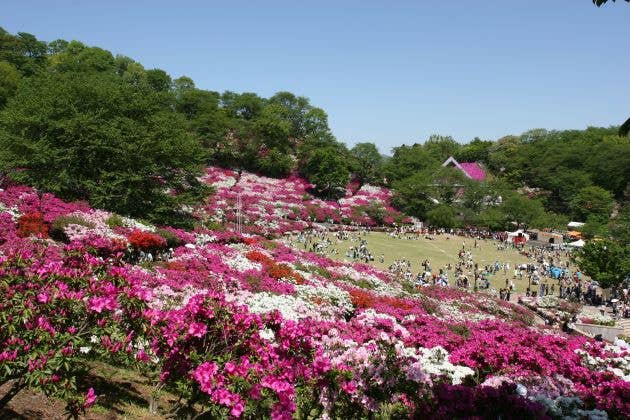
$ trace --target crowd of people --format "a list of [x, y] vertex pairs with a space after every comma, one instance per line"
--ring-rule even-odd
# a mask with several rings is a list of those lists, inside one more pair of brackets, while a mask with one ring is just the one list
[[[411, 282], [417, 287], [432, 286], [452, 286], [465, 289], [484, 290], [501, 299], [508, 301], [513, 300], [515, 295], [522, 294], [528, 297], [541, 297], [552, 295], [571, 301], [597, 306], [605, 303], [598, 283], [584, 277], [580, 271], [571, 264], [572, 258], [571, 250], [554, 249], [543, 245], [528, 245], [508, 243], [506, 233], [475, 229], [413, 229], [409, 227], [400, 227], [386, 233], [393, 238], [412, 241], [430, 241], [443, 236], [450, 240], [462, 239], [461, 248], [453, 258], [453, 262], [436, 268], [429, 259], [410, 260], [398, 258], [394, 255], [377, 254], [370, 249], [368, 241], [368, 229], [345, 231], [341, 230], [333, 233], [324, 230], [304, 232], [289, 240], [301, 245], [304, 249], [332, 256], [344, 255], [347, 261], [369, 263], [378, 262], [399, 279]], [[510, 265], [508, 261], [482, 262], [475, 258], [476, 249], [491, 240], [498, 251], [515, 250], [528, 259], [528, 263]], [[613, 313], [619, 316], [630, 317], [630, 294], [627, 287], [612, 291]], [[491, 278], [503, 277], [500, 288]], [[517, 291], [516, 283], [522, 284], [526, 280], [528, 285]], [[352, 244], [344, 251], [339, 252], [342, 244]]]

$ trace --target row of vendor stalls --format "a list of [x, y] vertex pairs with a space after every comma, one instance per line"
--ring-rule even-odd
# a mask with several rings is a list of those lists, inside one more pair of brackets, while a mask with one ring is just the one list
[[[554, 231], [549, 231], [534, 229], [526, 230], [519, 229], [513, 232], [506, 232], [507, 236], [507, 242], [513, 243], [516, 245], [521, 245], [531, 241], [541, 244], [547, 244], [553, 246], [564, 246], [574, 248], [580, 248], [584, 246], [585, 242], [581, 237], [579, 231], [575, 230], [576, 231], [569, 230], [565, 233]], [[585, 224], [584, 223], [576, 222], [570, 222], [568, 225], [568, 229], [578, 229]]]

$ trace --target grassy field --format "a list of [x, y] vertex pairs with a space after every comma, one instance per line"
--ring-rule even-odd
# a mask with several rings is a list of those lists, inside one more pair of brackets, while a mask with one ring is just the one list
[[[462, 249], [464, 242], [466, 250], [470, 251], [474, 261], [481, 267], [492, 264], [496, 261], [503, 263], [509, 263], [510, 269], [506, 274], [502, 271], [490, 276], [491, 288], [498, 289], [505, 286], [505, 279], [513, 279], [513, 269], [517, 264], [532, 263], [530, 259], [513, 249], [497, 250], [497, 241], [489, 240], [477, 240], [477, 248], [474, 247], [474, 239], [451, 235], [434, 236], [434, 240], [428, 240], [422, 236], [417, 240], [412, 240], [392, 237], [385, 233], [379, 232], [370, 232], [365, 236], [360, 236], [367, 241], [367, 246], [376, 260], [369, 263], [385, 271], [394, 261], [403, 259], [411, 262], [414, 275], [422, 269], [421, 263], [426, 259], [430, 261], [433, 273], [450, 263], [454, 266], [458, 261], [458, 251]], [[352, 247], [358, 246], [358, 242], [349, 240], [339, 241], [334, 236], [329, 235], [332, 244], [327, 250], [326, 255], [331, 258], [346, 261], [346, 251]], [[524, 293], [528, 284], [527, 276], [522, 279], [516, 278], [514, 282], [517, 293]], [[453, 271], [450, 271], [449, 276], [452, 285], [453, 279]], [[385, 256], [384, 263], [380, 263], [381, 253]], [[331, 253], [332, 249], [336, 249], [340, 252], [336, 255]]]

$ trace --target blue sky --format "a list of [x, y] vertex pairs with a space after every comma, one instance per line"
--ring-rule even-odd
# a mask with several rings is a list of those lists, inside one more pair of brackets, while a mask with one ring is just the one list
[[590, 0], [378, 1], [323, 0], [313, 1], [202, 1], [120, 0], [98, 1], [60, 0], [52, 1], [2, 0], [0, 25], [10, 32], [27, 31], [44, 40], [74, 39], [132, 57], [148, 68], [162, 68], [173, 76], [188, 75], [201, 89], [250, 91], [266, 97], [283, 89], [311, 98], [311, 103], [326, 110], [335, 136], [350, 145], [360, 141], [374, 141], [385, 154], [394, 146], [424, 141], [431, 133], [450, 135], [464, 143], [476, 136], [493, 139], [535, 128], [559, 129], [617, 125], [630, 116], [630, 5], [621, 1], [597, 9]]

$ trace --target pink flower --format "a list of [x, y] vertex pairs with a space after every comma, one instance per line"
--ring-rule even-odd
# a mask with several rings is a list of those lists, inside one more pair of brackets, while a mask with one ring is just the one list
[[356, 393], [357, 389], [356, 383], [353, 379], [352, 381], [346, 381], [342, 383], [342, 388], [346, 393], [351, 394], [351, 395]]
[[139, 350], [136, 355], [137, 360], [144, 362], [146, 362], [150, 359], [149, 358], [147, 354], [144, 350]]
[[85, 408], [89, 408], [93, 406], [97, 399], [97, 395], [95, 393], [93, 388], [89, 388], [88, 392], [86, 393], [84, 402], [83, 407]]
[[234, 362], [230, 361], [225, 364], [224, 369], [228, 374], [231, 374], [235, 372], [236, 368], [236, 366]]
[[240, 416], [244, 410], [244, 405], [243, 403], [239, 401], [240, 402], [235, 403], [231, 411], [230, 410], [230, 414], [236, 417], [240, 417]]
[[37, 301], [40, 303], [45, 304], [49, 302], [50, 301], [50, 297], [48, 293], [44, 292], [37, 294]]
[[90, 299], [88, 305], [89, 309], [100, 314], [104, 309], [108, 310], [112, 310], [116, 309], [117, 305], [116, 297], [108, 296], [106, 297], [94, 297]]
[[212, 362], [204, 362], [196, 368], [192, 375], [195, 380], [199, 383], [201, 390], [208, 393], [213, 387], [212, 382], [214, 377], [218, 371], [218, 367], [216, 363]]
[[206, 334], [207, 330], [207, 328], [205, 324], [201, 323], [193, 323], [189, 326], [188, 333], [188, 334], [193, 336], [196, 337], [201, 337]]

